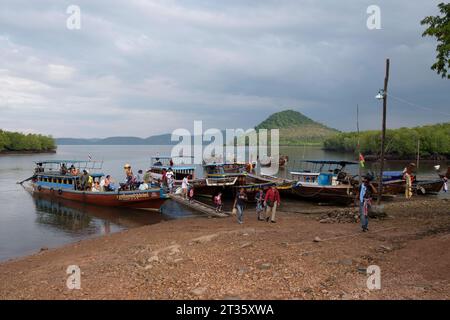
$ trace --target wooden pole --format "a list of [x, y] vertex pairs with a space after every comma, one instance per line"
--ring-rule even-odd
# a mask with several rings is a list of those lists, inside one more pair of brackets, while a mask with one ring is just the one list
[[358, 134], [357, 143], [357, 150], [358, 156], [357, 154], [358, 164], [358, 168], [359, 184], [361, 184], [362, 180], [362, 172], [361, 168], [360, 159], [359, 158], [361, 153], [360, 144], [360, 140], [359, 121], [359, 106], [357, 103], [357, 136]]
[[381, 152], [380, 167], [379, 180], [378, 191], [377, 204], [379, 205], [381, 201], [383, 185], [384, 157], [385, 159], [385, 144], [386, 126], [387, 92], [388, 86], [389, 74], [390, 60], [386, 58], [386, 68], [384, 84], [383, 101], [383, 116], [382, 125], [381, 148]]
[[416, 168], [417, 170], [419, 169], [420, 153], [420, 138], [418, 139], [417, 154]]

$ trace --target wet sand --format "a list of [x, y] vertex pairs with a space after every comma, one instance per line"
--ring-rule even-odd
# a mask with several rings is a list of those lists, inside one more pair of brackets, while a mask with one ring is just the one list
[[[357, 222], [339, 223], [337, 219], [323, 220], [327, 212], [348, 210], [351, 218], [351, 209], [311, 206], [296, 210], [296, 206], [289, 200], [282, 204], [275, 224], [257, 221], [253, 208], [245, 210], [244, 225], [238, 225], [234, 217], [220, 219], [212, 218], [197, 218], [166, 221], [68, 245], [57, 249], [45, 250], [30, 256], [0, 264], [0, 299], [450, 299], [450, 200], [431, 197], [418, 197], [415, 201], [386, 203], [385, 208], [388, 218], [370, 220], [369, 233], [362, 233]], [[363, 270], [370, 265], [378, 265], [381, 269], [381, 290], [369, 290], [366, 285], [367, 276]], [[81, 290], [69, 290], [66, 286], [68, 265], [78, 265], [81, 270]]]

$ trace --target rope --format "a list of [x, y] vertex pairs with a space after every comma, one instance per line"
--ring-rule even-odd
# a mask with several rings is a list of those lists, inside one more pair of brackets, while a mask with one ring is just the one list
[[425, 107], [408, 101], [404, 99], [394, 96], [393, 95], [389, 93], [388, 96], [396, 100], [404, 103], [409, 105], [423, 110], [430, 111], [444, 115], [450, 117], [450, 114], [445, 112], [439, 111], [429, 107]]

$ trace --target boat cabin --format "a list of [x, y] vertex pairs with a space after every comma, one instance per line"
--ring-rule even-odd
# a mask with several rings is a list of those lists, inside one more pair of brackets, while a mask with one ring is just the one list
[[84, 170], [88, 170], [90, 175], [94, 181], [99, 181], [105, 174], [98, 172], [91, 172], [96, 170], [100, 170], [102, 166], [102, 162], [94, 161], [61, 160], [60, 160], [51, 160], [47, 161], [42, 161], [36, 162], [34, 182], [39, 187], [51, 188], [56, 190], [65, 189], [77, 190], [80, 183], [81, 174]]
[[227, 186], [234, 185], [238, 179], [238, 177], [246, 175], [246, 171], [241, 167], [234, 164], [216, 163], [206, 164], [203, 166], [204, 174], [208, 186]]
[[307, 168], [302, 170], [290, 172], [293, 180], [303, 183], [324, 186], [334, 186], [340, 184], [340, 180], [341, 180], [346, 176], [346, 172], [344, 170], [347, 165], [356, 165], [359, 163], [350, 161], [328, 160], [306, 160], [301, 162], [305, 163]]
[[188, 176], [192, 179], [194, 179], [195, 173], [195, 167], [192, 163], [192, 157], [180, 157], [160, 156], [156, 156], [151, 158], [151, 165], [149, 171], [154, 179], [162, 179], [163, 170], [168, 171], [170, 167], [174, 173], [175, 180], [183, 180], [184, 177]]

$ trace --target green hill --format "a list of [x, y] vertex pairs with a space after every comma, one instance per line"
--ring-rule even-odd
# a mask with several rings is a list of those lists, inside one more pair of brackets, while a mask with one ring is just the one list
[[330, 128], [307, 117], [301, 113], [293, 110], [288, 110], [276, 113], [275, 113], [255, 127], [256, 130], [263, 129], [280, 129], [280, 145], [321, 145], [325, 139], [335, 135], [339, 132], [336, 129]]

